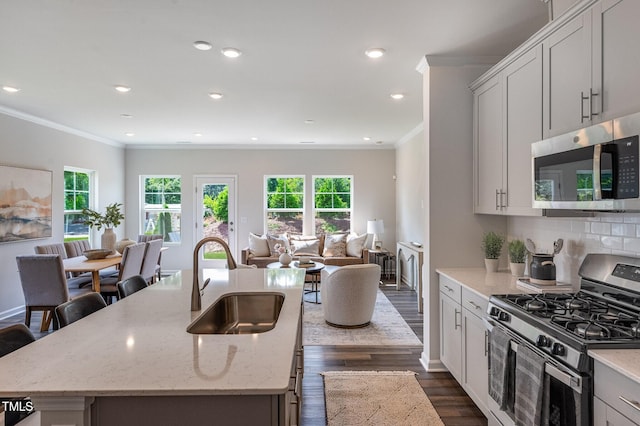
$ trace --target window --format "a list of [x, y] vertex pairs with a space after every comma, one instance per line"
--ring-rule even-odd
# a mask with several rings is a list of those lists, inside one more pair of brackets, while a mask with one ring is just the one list
[[142, 202], [143, 208], [140, 234], [161, 234], [165, 242], [179, 243], [181, 240], [180, 228], [181, 224], [181, 178], [177, 176], [142, 176], [143, 198]]
[[318, 176], [314, 178], [314, 212], [315, 222], [314, 227], [316, 235], [338, 232], [350, 232], [351, 226], [352, 187], [352, 176]]
[[90, 232], [88, 226], [84, 224], [85, 218], [81, 211], [85, 208], [91, 208], [92, 196], [91, 192], [92, 184], [92, 177], [93, 173], [89, 171], [82, 171], [78, 169], [65, 168], [64, 173], [65, 191], [64, 195], [65, 199], [64, 216], [64, 241], [83, 240], [88, 240]]
[[304, 207], [304, 177], [296, 176], [268, 176], [265, 178], [266, 186], [266, 224], [268, 233], [277, 234], [288, 232], [303, 233]]

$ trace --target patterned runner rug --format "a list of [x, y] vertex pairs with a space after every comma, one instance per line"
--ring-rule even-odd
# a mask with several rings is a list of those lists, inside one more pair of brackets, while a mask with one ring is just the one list
[[431, 402], [426, 395], [415, 377], [415, 373], [408, 371], [334, 371], [321, 373], [324, 377], [325, 399], [327, 415], [327, 425], [332, 426], [354, 426], [358, 425], [393, 426], [401, 425], [408, 426], [443, 425]]
[[329, 326], [324, 320], [322, 304], [304, 303], [304, 312], [303, 345], [345, 345], [368, 346], [422, 346], [421, 342], [382, 291], [378, 290], [375, 309], [370, 326], [364, 328], [346, 329]]

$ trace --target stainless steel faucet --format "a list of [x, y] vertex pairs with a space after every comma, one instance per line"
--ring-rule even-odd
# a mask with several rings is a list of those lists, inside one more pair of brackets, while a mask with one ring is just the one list
[[238, 268], [237, 267], [236, 263], [230, 251], [228, 244], [223, 240], [217, 237], [205, 237], [196, 244], [193, 253], [193, 282], [191, 300], [191, 311], [197, 311], [201, 310], [201, 293], [208, 284], [210, 280], [208, 277], [201, 289], [199, 283], [198, 270], [199, 272], [199, 252], [201, 247], [205, 244], [211, 242], [215, 242], [221, 245], [226, 253], [228, 269], [230, 270]]

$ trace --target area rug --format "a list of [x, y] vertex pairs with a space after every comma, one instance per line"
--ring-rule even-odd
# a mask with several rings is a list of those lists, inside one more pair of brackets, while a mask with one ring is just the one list
[[334, 371], [321, 373], [324, 377], [324, 386], [327, 421], [328, 426], [384, 425], [395, 426], [399, 425], [408, 426], [443, 425], [431, 402], [416, 379], [414, 371]]
[[346, 345], [367, 346], [422, 346], [421, 342], [382, 291], [378, 290], [375, 309], [370, 326], [364, 328], [346, 329], [329, 326], [325, 321], [321, 304], [305, 303], [303, 318], [304, 322], [303, 337], [303, 345], [307, 346], [316, 345], [337, 345], [342, 346]]

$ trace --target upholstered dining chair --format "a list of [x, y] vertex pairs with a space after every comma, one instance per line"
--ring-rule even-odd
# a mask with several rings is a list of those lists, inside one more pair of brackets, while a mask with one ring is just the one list
[[59, 254], [38, 254], [34, 255], [25, 255], [16, 257], [18, 269], [25, 300], [25, 323], [29, 328], [33, 311], [43, 311], [41, 331], [47, 331], [53, 319], [53, 329], [58, 329], [58, 323], [54, 313], [55, 307], [69, 300], [69, 296], [62, 258]]
[[73, 257], [82, 256], [85, 251], [92, 249], [88, 240], [76, 240], [74, 241], [68, 241], [64, 243], [65, 250], [68, 257]]
[[159, 260], [163, 243], [163, 241], [159, 239], [151, 240], [146, 242], [144, 257], [140, 273], [145, 280], [149, 283], [155, 282]]
[[[53, 243], [55, 244], [39, 245], [34, 247], [36, 254], [58, 254], [64, 259], [68, 258], [67, 251], [64, 243]], [[67, 273], [67, 284], [69, 288], [76, 287], [81, 288], [92, 283], [92, 278], [90, 273]]]
[[379, 284], [381, 269], [378, 264], [358, 264], [345, 266], [321, 272], [321, 297], [325, 321], [332, 326], [346, 328], [366, 327], [370, 323], [374, 310]]
[[60, 255], [63, 259], [67, 258], [67, 254], [63, 243], [52, 243], [54, 244], [41, 245], [35, 246], [34, 249], [36, 254], [56, 254]]
[[123, 251], [122, 258], [117, 276], [113, 276], [101, 278], [100, 283], [100, 292], [105, 299], [107, 304], [111, 303], [113, 297], [118, 298], [117, 283], [118, 282], [131, 277], [135, 275], [139, 275], [141, 271], [146, 243], [137, 243], [125, 247]]
[[117, 289], [120, 300], [121, 299], [131, 295], [147, 287], [148, 286], [147, 282], [142, 275], [136, 275], [121, 281], [117, 283]]
[[[23, 324], [15, 324], [2, 329], [0, 329], [0, 358], [35, 341], [35, 338], [30, 329]], [[6, 411], [2, 414], [0, 410], [0, 418], [4, 418], [3, 424], [14, 425], [19, 423], [33, 411]], [[28, 401], [28, 398], [9, 398], [8, 401]], [[7, 398], [2, 399], [7, 400]]]
[[[138, 237], [137, 242], [148, 242], [154, 240], [162, 240], [164, 243], [164, 236], [161, 234], [139, 234]], [[156, 266], [156, 271], [158, 281], [161, 279], [161, 268], [162, 252], [158, 257], [158, 262]]]
[[55, 312], [56, 315], [61, 328], [66, 326], [87, 316], [107, 306], [106, 302], [100, 294], [93, 292], [91, 292], [75, 298], [56, 307]]

